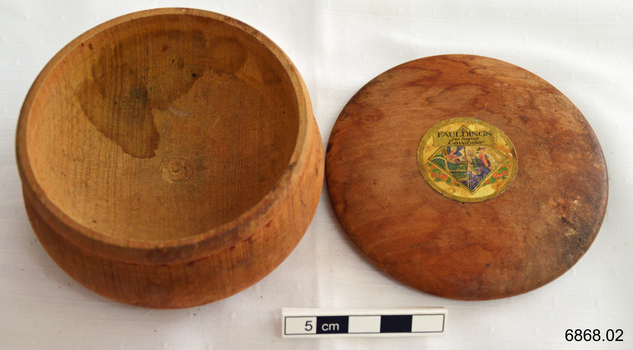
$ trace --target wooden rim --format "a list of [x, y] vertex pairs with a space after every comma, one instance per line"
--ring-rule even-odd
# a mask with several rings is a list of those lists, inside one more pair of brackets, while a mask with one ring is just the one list
[[[183, 8], [162, 8], [131, 13], [111, 20], [95, 27], [82, 34], [67, 45], [52, 58], [37, 77], [27, 95], [19, 116], [16, 139], [16, 152], [18, 169], [23, 182], [23, 188], [25, 199], [29, 198], [35, 209], [58, 232], [65, 235], [74, 243], [100, 255], [123, 261], [147, 262], [147, 253], [159, 249], [170, 254], [157, 257], [157, 262], [183, 261], [192, 260], [226, 249], [247, 238], [253, 233], [249, 229], [254, 219], [270, 211], [278, 199], [288, 196], [288, 189], [299, 181], [299, 173], [307, 159], [308, 140], [314, 133], [315, 123], [310, 123], [312, 114], [311, 104], [306, 86], [296, 68], [286, 54], [271, 40], [259, 31], [244, 23], [231, 17], [208, 11]], [[31, 166], [26, 140], [27, 128], [32, 105], [41, 87], [49, 75], [63, 59], [79, 45], [97, 34], [122, 24], [142, 18], [162, 15], [178, 15], [208, 18], [234, 27], [244, 32], [262, 45], [276, 57], [284, 68], [294, 88], [299, 118], [297, 139], [289, 164], [273, 189], [254, 206], [234, 220], [198, 235], [168, 241], [142, 242], [108, 236], [85, 227], [64, 214], [61, 209], [52, 202], [38, 182]]]

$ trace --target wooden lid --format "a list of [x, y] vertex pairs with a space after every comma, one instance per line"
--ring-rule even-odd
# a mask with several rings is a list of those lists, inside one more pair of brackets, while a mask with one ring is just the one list
[[389, 275], [414, 288], [443, 297], [468, 300], [483, 300], [507, 297], [531, 291], [553, 280], [571, 268], [585, 253], [597, 235], [605, 214], [608, 192], [606, 164], [597, 138], [583, 115], [561, 92], [539, 77], [514, 65], [485, 57], [449, 55], [424, 58], [395, 67], [372, 80], [351, 99], [338, 118], [329, 140], [326, 159], [327, 184], [335, 212], [349, 237], [368, 259]]

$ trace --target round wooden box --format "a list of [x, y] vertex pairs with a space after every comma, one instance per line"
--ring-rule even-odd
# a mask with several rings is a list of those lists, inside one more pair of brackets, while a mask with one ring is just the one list
[[26, 207], [32, 225], [44, 248], [61, 268], [87, 288], [119, 302], [151, 308], [182, 308], [213, 302], [244, 290], [268, 274], [289, 255], [306, 231], [319, 201], [323, 175], [323, 149], [306, 87], [292, 62], [270, 39], [244, 23], [219, 14], [191, 9], [158, 9], [126, 15], [96, 27], [71, 42], [52, 59], [37, 78], [29, 92], [20, 115], [17, 134], [17, 157]]
[[443, 297], [468, 300], [481, 300], [508, 297], [533, 290], [555, 279], [573, 266], [589, 248], [597, 235], [605, 214], [608, 192], [606, 164], [597, 138], [583, 115], [562, 93], [542, 79], [521, 68], [495, 59], [464, 55], [447, 55], [424, 58], [406, 63], [389, 70], [369, 82], [351, 99], [340, 115], [331, 133], [326, 153], [326, 178], [333, 207], [345, 231], [365, 256], [386, 273], [414, 288]]

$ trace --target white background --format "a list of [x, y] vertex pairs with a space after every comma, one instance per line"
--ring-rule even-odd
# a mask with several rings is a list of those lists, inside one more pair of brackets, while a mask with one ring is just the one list
[[[0, 349], [403, 349], [633, 349], [633, 216], [631, 212], [633, 182], [633, 1], [618, 0], [442, 1], [421, 0], [394, 1], [352, 0], [312, 1], [277, 0], [273, 1], [87, 1], [1, 0], [0, 5]], [[568, 96], [584, 114], [600, 139], [609, 169], [610, 200], [604, 224], [591, 249], [568, 273], [542, 288], [517, 297], [487, 302], [468, 302], [443, 299], [413, 290], [378, 271], [351, 244], [335, 218], [325, 189], [312, 224], [298, 247], [278, 269], [253, 287], [221, 302], [190, 309], [166, 311], [141, 309], [112, 302], [85, 289], [60, 270], [42, 249], [30, 226], [24, 210], [14, 152], [15, 127], [21, 104], [34, 78], [53, 55], [79, 34], [109, 19], [138, 10], [171, 6], [192, 7], [223, 13], [255, 27], [276, 42], [296, 64], [309, 89], [324, 144], [338, 115], [351, 96], [373, 77], [394, 66], [413, 59], [437, 54], [466, 53], [498, 58], [520, 66], [544, 78]], [[281, 307], [352, 308], [418, 307], [443, 306], [450, 310], [446, 337], [438, 338], [281, 339]], [[623, 343], [567, 342], [564, 336], [566, 329], [624, 329]]]

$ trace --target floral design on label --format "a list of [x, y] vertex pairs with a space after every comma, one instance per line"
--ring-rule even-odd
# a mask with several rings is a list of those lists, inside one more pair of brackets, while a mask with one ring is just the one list
[[499, 195], [509, 187], [516, 174], [518, 163], [514, 147], [506, 135], [500, 130], [491, 124], [475, 118], [453, 118], [442, 122], [431, 128], [423, 137], [418, 147], [417, 160], [419, 169], [426, 180], [433, 188], [446, 197], [463, 202], [478, 202], [490, 199]]

